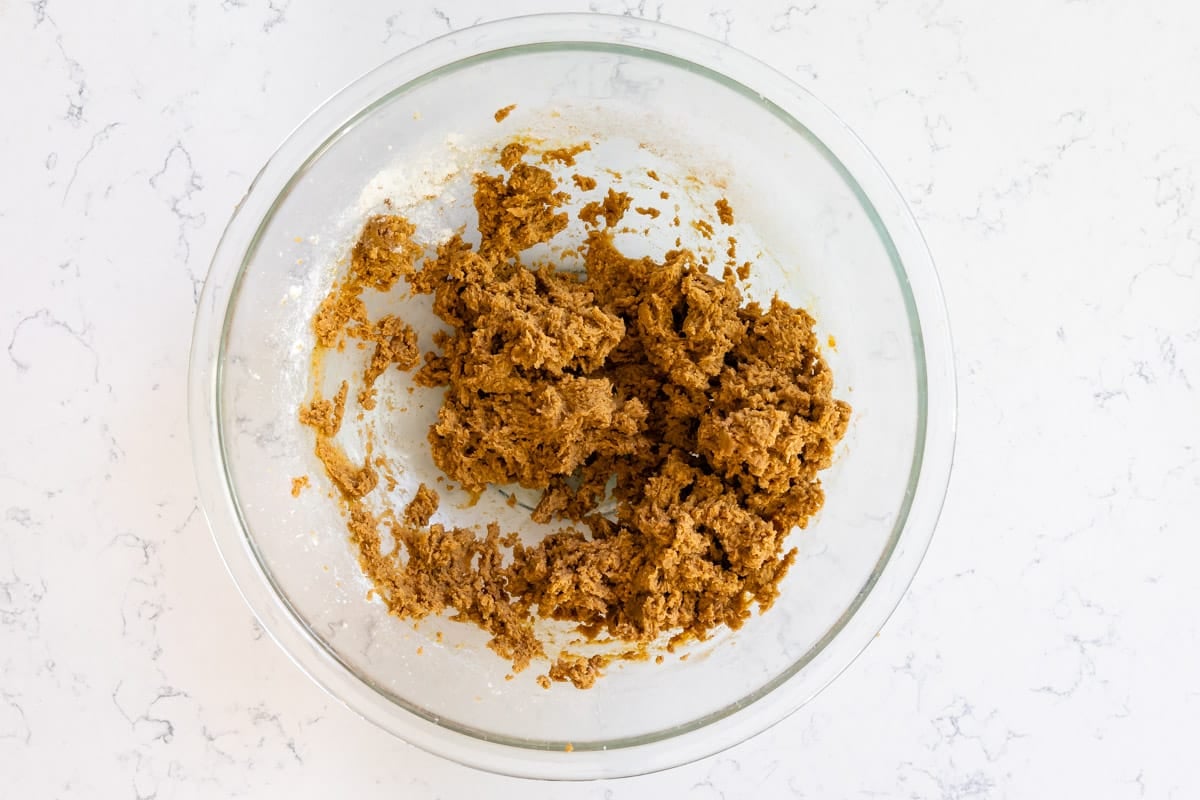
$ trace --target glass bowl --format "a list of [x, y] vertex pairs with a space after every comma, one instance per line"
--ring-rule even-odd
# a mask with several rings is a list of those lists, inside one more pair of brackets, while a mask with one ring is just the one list
[[[414, 745], [474, 767], [519, 776], [559, 779], [614, 777], [659, 770], [711, 754], [758, 733], [800, 707], [839, 674], [869, 642], [901, 599], [929, 543], [948, 483], [955, 427], [953, 361], [946, 316], [931, 257], [897, 190], [855, 135], [807, 91], [745, 54], [695, 34], [638, 19], [597, 15], [548, 15], [507, 20], [455, 32], [397, 57], [345, 88], [306, 120], [267, 163], [238, 206], [217, 249], [199, 306], [190, 365], [190, 426], [203, 507], [228, 570], [264, 628], [312, 679], [357, 713]], [[518, 132], [552, 142], [593, 138], [601, 165], [636, 177], [657, 166], [688, 212], [720, 191], [738, 214], [738, 234], [760, 254], [747, 294], [764, 300], [774, 293], [814, 314], [840, 396], [854, 406], [853, 422], [824, 481], [825, 509], [789, 539], [799, 553], [773, 609], [655, 662], [618, 663], [591, 690], [537, 686], [534, 668], [506, 681], [511, 666], [486, 648], [482, 631], [437, 617], [417, 626], [388, 615], [361, 573], [297, 410], [310, 396], [311, 317], [366, 215], [392, 197], [431, 236], [473, 221], [468, 176], [497, 143]], [[422, 408], [382, 428], [379, 445], [405, 465], [402, 493], [429, 471]], [[671, 244], [655, 234], [626, 237], [625, 247], [661, 255]], [[291, 478], [310, 475], [314, 487], [293, 498]], [[380, 382], [382, 396], [401, 393], [401, 377]], [[483, 502], [472, 514], [503, 513], [504, 504]], [[513, 103], [517, 108], [500, 124], [491, 113]]]

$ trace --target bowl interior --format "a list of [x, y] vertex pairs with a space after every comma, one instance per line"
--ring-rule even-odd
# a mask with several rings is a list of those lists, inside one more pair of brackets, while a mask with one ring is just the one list
[[[218, 425], [227, 475], [252, 548], [274, 586], [316, 640], [386, 701], [478, 738], [532, 747], [608, 748], [658, 739], [702, 725], [754, 701], [804, 666], [830, 641], [867, 591], [895, 542], [914, 483], [921, 418], [921, 349], [904, 276], [872, 213], [827, 149], [796, 122], [745, 88], [687, 62], [626, 46], [549, 44], [498, 51], [452, 64], [392, 92], [353, 119], [319, 149], [277, 200], [250, 248], [227, 316], [219, 362]], [[566, 144], [587, 139], [597, 142], [581, 165], [604, 182], [603, 167], [620, 173], [623, 189], [653, 197], [664, 188], [685, 219], [725, 195], [737, 213], [741, 253], [758, 257], [747, 295], [765, 301], [775, 294], [815, 315], [835, 377], [838, 395], [854, 407], [853, 421], [833, 467], [823, 474], [827, 505], [806, 529], [791, 534], [799, 555], [773, 608], [744, 625], [666, 656], [663, 663], [618, 662], [593, 689], [541, 688], [534, 681], [538, 665], [508, 681], [509, 665], [485, 647], [485, 634], [471, 626], [433, 618], [418, 626], [389, 616], [361, 574], [312, 446], [312, 432], [297, 423], [297, 409], [310, 397], [311, 318], [364, 219], [388, 198], [418, 225], [418, 239], [433, 242], [474, 221], [469, 176], [494, 158], [493, 147], [517, 133]], [[407, 377], [395, 371], [380, 381], [381, 408], [406, 407], [348, 427], [346, 447], [352, 452], [369, 424], [377, 444], [404, 467], [392, 501], [402, 505], [419, 481], [431, 482], [437, 473], [426, 453], [425, 431], [438, 403], [436, 395], [408, 394]], [[680, 234], [693, 247], [711, 246], [687, 228], [623, 234], [620, 244], [628, 254], [662, 255]], [[446, 513], [497, 517], [536, 536], [524, 515], [495, 496], [469, 512], [451, 507]], [[309, 475], [314, 488], [292, 497], [291, 478]], [[331, 365], [324, 379], [334, 386], [348, 362]], [[517, 109], [500, 125], [491, 113], [515, 102]], [[654, 168], [664, 187], [644, 176]]]

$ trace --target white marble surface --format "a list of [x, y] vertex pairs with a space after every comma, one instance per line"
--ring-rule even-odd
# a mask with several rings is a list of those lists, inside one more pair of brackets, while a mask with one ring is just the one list
[[502, 15], [586, 6], [526, 0], [498, 3], [205, 0], [92, 4], [74, 0], [0, 0], [0, 276], [0, 409], [0, 795], [17, 798], [332, 797], [688, 797], [1007, 797], [1180, 798], [1200, 796], [1194, 751], [1200, 736], [1200, 580], [1200, 182], [1200, 7], [1188, 0], [1009, 2], [598, 0], [591, 9], [645, 15], [728, 40], [808, 85], [863, 135], [913, 205], [939, 265], [956, 337], [961, 407], [958, 461], [941, 527], [909, 597], [872, 647], [830, 690], [777, 728], [717, 758], [642, 779], [571, 786], [537, 785], [480, 774], [418, 751], [368, 726], [312, 685], [257, 628], [224, 571], [197, 508], [185, 421], [185, 377], [193, 306], [215, 243], [232, 207], [272, 148], [319, 101], [373, 64], [446, 30]]

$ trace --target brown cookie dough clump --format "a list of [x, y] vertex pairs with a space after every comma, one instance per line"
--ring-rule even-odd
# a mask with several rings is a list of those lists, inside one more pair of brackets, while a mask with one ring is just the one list
[[[350, 280], [319, 311], [314, 326], [319, 346], [328, 347], [344, 332], [376, 345], [363, 378], [360, 405], [374, 404], [372, 383], [388, 366], [409, 369], [417, 365], [416, 334], [394, 315], [370, 324], [362, 308], [361, 287], [385, 288], [403, 275], [446, 325], [413, 378], [418, 385], [444, 388], [444, 399], [427, 439], [433, 460], [451, 481], [476, 494], [493, 485], [517, 484], [541, 493], [531, 518], [563, 527], [528, 547], [490, 524], [486, 534], [429, 523], [439, 498], [423, 484], [400, 519], [373, 516], [358, 500], [378, 483], [369, 462], [359, 469], [331, 444], [347, 400], [345, 385], [333, 401], [315, 400], [301, 420], [317, 430], [317, 451], [347, 504], [361, 565], [392, 613], [416, 619], [448, 609], [492, 633], [491, 646], [519, 670], [546, 653], [533, 624], [537, 617], [571, 621], [589, 638], [604, 634], [640, 648], [661, 638], [705, 637], [716, 626], [740, 627], [754, 606], [769, 608], [795, 555], [785, 539], [824, 503], [818, 472], [829, 466], [850, 417], [849, 405], [833, 397], [833, 378], [820, 352], [810, 315], [775, 298], [766, 308], [744, 299], [732, 269], [715, 278], [689, 249], [678, 248], [658, 259], [628, 259], [613, 244], [612, 231], [631, 205], [629, 196], [611, 189], [578, 213], [590, 227], [582, 244], [583, 274], [521, 261], [521, 252], [554, 238], [567, 227], [566, 195], [549, 169], [526, 162], [529, 147], [514, 142], [500, 152], [501, 173], [474, 176], [479, 246], [453, 236], [417, 270], [408, 224], [394, 217], [370, 219], [353, 253]], [[559, 654], [544, 679], [591, 687], [611, 658], [564, 653]], [[543, 154], [542, 161], [569, 164], [582, 147]], [[716, 206], [722, 223], [733, 224], [733, 211], [723, 198]], [[575, 185], [591, 190], [595, 182], [575, 175]], [[696, 230], [711, 237], [712, 224], [701, 221]]]

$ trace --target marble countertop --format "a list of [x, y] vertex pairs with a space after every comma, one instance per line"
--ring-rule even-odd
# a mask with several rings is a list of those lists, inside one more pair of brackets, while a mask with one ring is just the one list
[[0, 85], [6, 108], [0, 134], [0, 347], [0, 723], [0, 795], [24, 798], [357, 797], [743, 797], [1001, 797], [1182, 798], [1200, 795], [1193, 748], [1200, 739], [1200, 582], [1195, 578], [1200, 551], [1200, 166], [1200, 6], [1187, 0], [1056, 2], [597, 0], [590, 9], [652, 17], [729, 41], [807, 85], [864, 137], [912, 205], [938, 262], [956, 339], [961, 414], [956, 466], [939, 532], [907, 599], [874, 644], [830, 689], [778, 727], [713, 759], [645, 778], [569, 786], [531, 784], [464, 769], [388, 737], [323, 694], [262, 634], [225, 573], [198, 509], [185, 421], [187, 357], [193, 312], [212, 251], [232, 208], [275, 145], [322, 99], [376, 63], [443, 32], [496, 16], [587, 7], [544, 0], [380, 3], [201, 0], [90, 5], [59, 0], [0, 1]]

